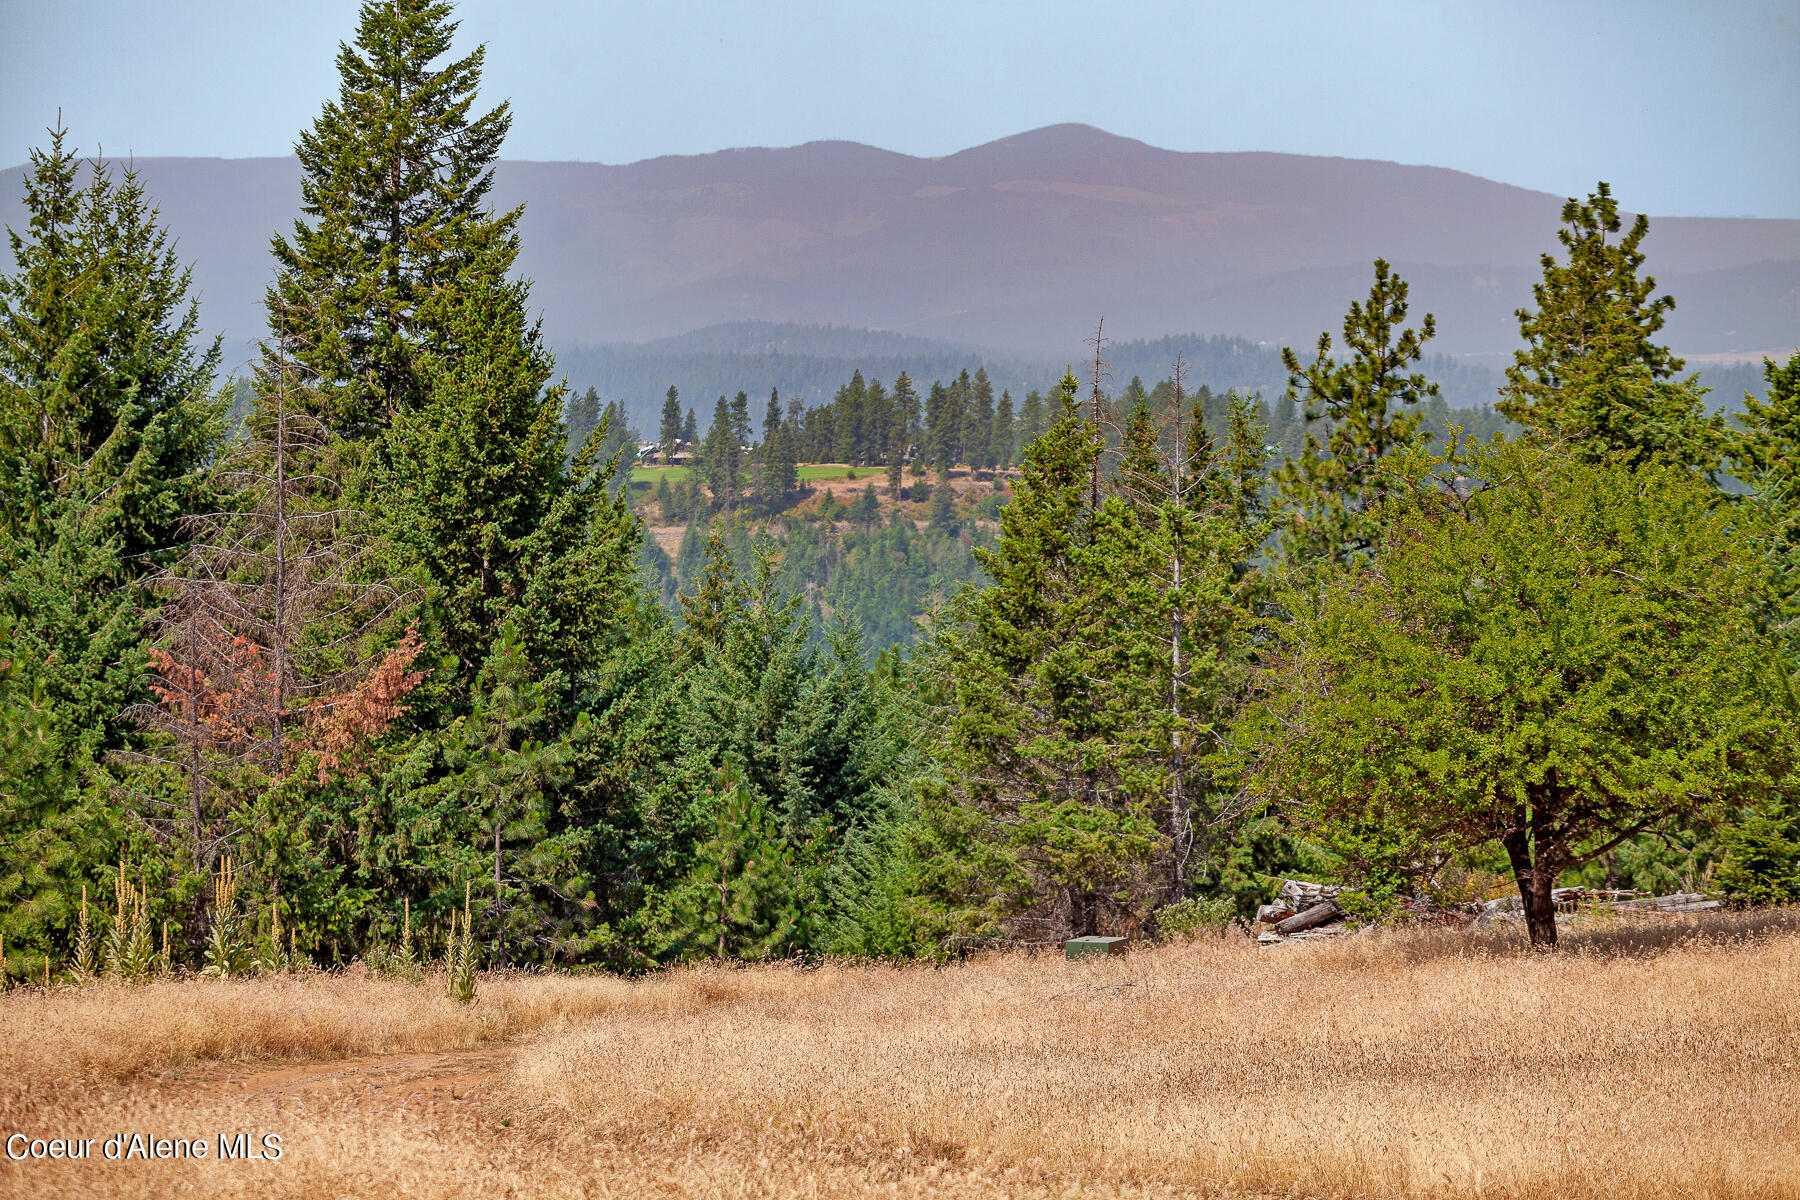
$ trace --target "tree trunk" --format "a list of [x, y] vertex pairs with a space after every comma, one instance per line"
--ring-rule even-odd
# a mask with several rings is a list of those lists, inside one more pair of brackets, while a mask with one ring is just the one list
[[1552, 895], [1555, 879], [1555, 865], [1533, 855], [1532, 841], [1526, 829], [1516, 828], [1505, 835], [1502, 840], [1507, 851], [1523, 906], [1529, 940], [1532, 948], [1552, 950], [1558, 945], [1554, 902]]

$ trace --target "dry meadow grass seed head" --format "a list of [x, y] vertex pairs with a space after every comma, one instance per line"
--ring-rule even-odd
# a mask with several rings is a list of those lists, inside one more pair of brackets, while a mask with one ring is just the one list
[[[1260, 950], [1242, 940], [1204, 940], [1085, 963], [1014, 953], [942, 968], [881, 966], [683, 968], [640, 980], [487, 973], [475, 1009], [449, 1003], [439, 987], [339, 975], [247, 981], [204, 980], [5, 997], [0, 1116], [12, 1127], [242, 1126], [251, 1110], [286, 1130], [288, 1156], [255, 1175], [97, 1166], [88, 1177], [107, 1195], [162, 1196], [190, 1183], [202, 1194], [451, 1196], [479, 1192], [545, 1196], [1179, 1196], [1443, 1197], [1447, 1200], [1643, 1200], [1704, 1195], [1723, 1200], [1800, 1197], [1800, 1012], [1800, 919], [1787, 914], [1573, 926], [1560, 955], [1527, 954], [1516, 935], [1409, 932]], [[326, 1056], [473, 1046], [534, 1031], [485, 1100], [429, 1107], [415, 1094], [369, 1087], [259, 1110], [241, 1095], [157, 1089], [145, 1075], [186, 1059]], [[52, 1178], [0, 1163], [0, 1193], [55, 1195]]]

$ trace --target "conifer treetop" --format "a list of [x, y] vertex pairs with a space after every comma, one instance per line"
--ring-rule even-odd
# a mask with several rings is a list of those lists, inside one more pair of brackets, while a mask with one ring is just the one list
[[419, 354], [442, 349], [442, 315], [431, 310], [470, 262], [497, 253], [507, 271], [519, 250], [516, 226], [523, 207], [496, 214], [488, 203], [497, 155], [512, 120], [508, 103], [471, 117], [485, 56], [484, 46], [440, 66], [458, 27], [445, 0], [370, 0], [361, 7], [357, 36], [337, 53], [341, 89], [295, 146], [302, 168], [302, 213], [290, 236], [271, 241], [280, 274], [269, 295], [271, 326], [279, 335], [284, 313], [306, 297], [316, 298], [332, 334], [307, 363], [332, 389], [329, 400], [332, 425], [347, 436], [363, 436], [419, 404], [423, 389], [414, 369]]

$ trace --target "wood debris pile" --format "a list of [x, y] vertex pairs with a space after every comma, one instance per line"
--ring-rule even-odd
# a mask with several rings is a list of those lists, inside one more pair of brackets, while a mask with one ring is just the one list
[[1283, 880], [1277, 902], [1261, 906], [1256, 920], [1273, 928], [1258, 935], [1260, 944], [1276, 944], [1290, 939], [1338, 935], [1348, 930], [1341, 922], [1345, 914], [1337, 901], [1341, 887], [1298, 880]]
[[[1260, 945], [1275, 945], [1297, 940], [1341, 935], [1352, 930], [1338, 901], [1342, 888], [1299, 880], [1283, 880], [1277, 901], [1260, 906], [1256, 920], [1264, 928], [1256, 937]], [[1632, 890], [1569, 887], [1554, 889], [1552, 898], [1559, 913], [1606, 910], [1651, 915], [1678, 915], [1719, 909], [1722, 903], [1697, 892], [1683, 892], [1659, 897]], [[1426, 898], [1403, 900], [1398, 915], [1404, 921], [1459, 926], [1524, 919], [1520, 897], [1513, 895], [1483, 902], [1446, 904]]]

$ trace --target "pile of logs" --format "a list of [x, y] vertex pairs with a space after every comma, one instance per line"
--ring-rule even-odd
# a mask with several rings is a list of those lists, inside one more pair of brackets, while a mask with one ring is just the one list
[[[1259, 907], [1257, 921], [1273, 926], [1272, 931], [1261, 934], [1258, 939], [1262, 944], [1272, 944], [1296, 935], [1315, 936], [1345, 932], [1340, 923], [1345, 913], [1336, 900], [1341, 891], [1341, 887], [1296, 880], [1283, 880], [1277, 902]], [[1329, 930], [1322, 927], [1336, 925]]]
[[[1256, 921], [1267, 927], [1256, 939], [1265, 946], [1288, 941], [1347, 933], [1344, 910], [1337, 901], [1342, 888], [1299, 880], [1283, 880], [1277, 901], [1260, 906]], [[1635, 890], [1600, 890], [1570, 887], [1554, 889], [1552, 898], [1558, 912], [1569, 913], [1595, 909], [1669, 915], [1703, 912], [1721, 908], [1721, 902], [1692, 891], [1657, 897]], [[1401, 906], [1407, 920], [1461, 926], [1489, 921], [1522, 919], [1521, 899], [1514, 895], [1488, 901], [1446, 905], [1427, 899], [1406, 900]]]

